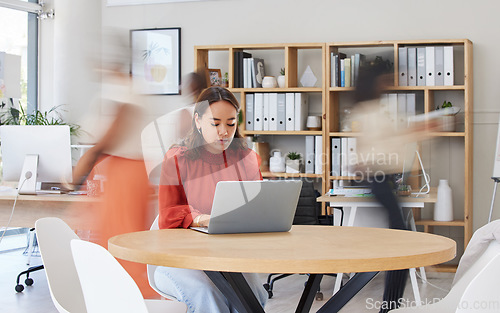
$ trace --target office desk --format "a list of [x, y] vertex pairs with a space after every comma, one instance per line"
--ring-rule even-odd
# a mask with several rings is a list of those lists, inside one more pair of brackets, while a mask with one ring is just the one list
[[209, 235], [186, 229], [170, 229], [130, 233], [112, 237], [108, 243], [108, 249], [116, 258], [142, 263], [173, 267], [202, 270], [206, 273], [240, 313], [264, 312], [241, 273], [245, 272], [264, 273], [310, 273], [306, 287], [298, 305], [297, 312], [309, 312], [312, 303], [323, 273], [350, 272], [358, 272], [336, 295], [329, 300], [319, 312], [337, 312], [367, 283], [380, 271], [411, 268], [436, 264], [448, 261], [455, 256], [456, 246], [454, 240], [431, 234], [387, 229], [325, 226], [305, 226], [295, 225], [290, 232], [216, 235]]
[[[351, 212], [349, 216], [349, 220], [347, 222], [347, 226], [351, 226], [354, 225], [354, 222], [357, 211], [358, 208], [365, 207], [377, 207], [381, 206], [379, 202], [373, 197], [354, 197], [334, 196], [324, 195], [317, 198], [317, 202], [323, 202], [330, 203], [329, 206], [332, 207], [351, 207]], [[412, 197], [398, 197], [398, 200], [401, 207], [416, 208], [423, 208], [426, 203], [435, 203], [437, 200], [437, 193], [435, 189], [431, 189], [429, 194], [422, 195], [418, 197], [410, 196]]]
[[[78, 229], [77, 226], [81, 225], [81, 218], [82, 214], [89, 210], [94, 208], [94, 205], [99, 199], [81, 195], [53, 194], [46, 194], [42, 195], [19, 195], [14, 214], [11, 222], [10, 227], [34, 227], [36, 220], [45, 217], [58, 217], [62, 219], [74, 229]], [[9, 219], [12, 209], [14, 203], [15, 195], [11, 193], [0, 193], [0, 219], [5, 225]]]
[[[353, 226], [356, 216], [358, 208], [380, 207], [381, 205], [376, 199], [375, 197], [356, 197], [334, 196], [324, 195], [317, 198], [317, 202], [328, 202], [330, 207], [351, 207], [348, 222], [342, 225], [349, 226]], [[425, 194], [417, 197], [413, 196], [408, 196], [398, 197], [399, 205], [404, 208], [423, 208], [426, 203], [435, 203], [437, 199], [437, 192], [435, 188], [432, 188], [429, 194]], [[421, 303], [416, 276], [414, 268], [410, 269], [410, 275], [414, 296], [417, 303]], [[338, 273], [334, 287], [334, 294], [339, 291], [342, 281], [342, 273]], [[426, 280], [426, 275], [423, 266], [420, 270], [423, 280]], [[410, 227], [414, 231], [416, 231], [414, 220], [412, 218]]]

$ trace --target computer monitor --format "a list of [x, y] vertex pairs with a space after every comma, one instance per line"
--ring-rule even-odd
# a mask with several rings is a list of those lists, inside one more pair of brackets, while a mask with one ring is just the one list
[[72, 168], [70, 138], [70, 128], [66, 125], [50, 125], [30, 126], [4, 125], [0, 127], [0, 134], [4, 181], [19, 181], [18, 189], [20, 194], [36, 194], [41, 182], [52, 182], [56, 183], [64, 180], [68, 182], [72, 181]]

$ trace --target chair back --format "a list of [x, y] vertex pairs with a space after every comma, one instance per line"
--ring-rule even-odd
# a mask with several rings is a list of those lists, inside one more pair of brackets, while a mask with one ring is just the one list
[[[500, 254], [500, 243], [496, 241], [492, 241], [484, 252], [471, 266], [463, 275], [452, 287], [448, 295], [436, 304], [444, 305], [455, 310], [461, 307], [461, 300], [467, 290], [474, 280], [482, 271], [486, 269], [489, 263], [496, 257]], [[493, 278], [497, 280], [498, 276]], [[483, 292], [484, 290], [482, 287], [481, 289]]]
[[303, 181], [293, 222], [294, 225], [315, 225], [319, 224], [318, 213], [318, 206], [319, 202], [316, 201], [317, 196], [315, 192], [314, 186], [312, 182], [307, 181]]
[[105, 249], [99, 245], [90, 242], [79, 240], [73, 240], [71, 243], [71, 248], [77, 271], [79, 276], [88, 313], [122, 312], [147, 313], [148, 310], [139, 288], [131, 277], [112, 255]]
[[81, 287], [77, 272], [74, 263], [70, 245], [71, 240], [80, 239], [75, 233], [65, 222], [58, 218], [50, 217], [37, 220], [35, 224], [39, 247], [47, 278], [51, 297], [56, 307], [59, 312], [69, 312], [73, 313], [86, 312], [85, 304]]
[[459, 305], [455, 313], [476, 312], [487, 313], [500, 312], [500, 298], [498, 294], [498, 280], [500, 277], [500, 253], [497, 253], [475, 277], [471, 281], [466, 288], [460, 300]]
[[[147, 264], [147, 272], [148, 280], [150, 287], [163, 297], [172, 300], [178, 300], [177, 298], [171, 295], [165, 293], [158, 289], [156, 285], [154, 277], [155, 273], [156, 270], [158, 266], [150, 264]], [[158, 223], [159, 216], [157, 216], [152, 224], [150, 228], [150, 230], [158, 230], [159, 228], [159, 221]]]

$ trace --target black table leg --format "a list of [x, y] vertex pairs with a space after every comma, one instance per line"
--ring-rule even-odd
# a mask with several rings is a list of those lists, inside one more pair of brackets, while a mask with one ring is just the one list
[[379, 273], [377, 272], [365, 272], [361, 273], [356, 273], [344, 286], [317, 311], [317, 313], [336, 313], [348, 302], [370, 281]]
[[319, 288], [323, 275], [321, 274], [310, 274], [310, 275], [296, 310], [296, 313], [305, 313], [309, 312], [311, 307], [314, 300], [315, 295]]
[[260, 303], [257, 299], [244, 277], [241, 273], [227, 272], [223, 272], [205, 271], [206, 274], [234, 307], [238, 310], [239, 313], [265, 313]]

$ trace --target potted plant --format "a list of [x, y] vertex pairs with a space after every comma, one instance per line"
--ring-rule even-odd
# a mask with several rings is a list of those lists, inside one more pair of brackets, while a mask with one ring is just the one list
[[[20, 108], [21, 109], [11, 108], [0, 116], [0, 125], [68, 125], [70, 128], [70, 134], [73, 136], [78, 136], [80, 133], [80, 126], [76, 124], [68, 123], [64, 122], [57, 111], [60, 106], [53, 107], [48, 111], [43, 112], [36, 110], [32, 113], [26, 113], [21, 105]], [[54, 113], [58, 116], [54, 118]]]
[[221, 86], [225, 88], [228, 88], [229, 87], [228, 72], [225, 72], [223, 78], [222, 76], [222, 81]]
[[286, 173], [300, 173], [300, 168], [301, 154], [296, 152], [289, 152], [286, 157]]
[[454, 132], [456, 129], [456, 115], [459, 113], [460, 109], [455, 110], [455, 109], [450, 101], [448, 101], [444, 100], [443, 104], [442, 104], [440, 109], [439, 105], [435, 110], [444, 109], [446, 110], [446, 115], [445, 113], [442, 117], [442, 127], [441, 131], [446, 132]]
[[280, 76], [278, 76], [277, 81], [279, 88], [285, 88], [286, 81], [285, 76], [285, 68], [281, 68], [280, 71]]

